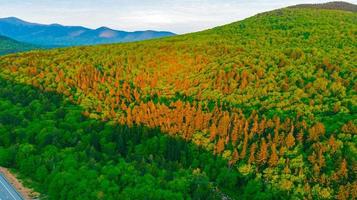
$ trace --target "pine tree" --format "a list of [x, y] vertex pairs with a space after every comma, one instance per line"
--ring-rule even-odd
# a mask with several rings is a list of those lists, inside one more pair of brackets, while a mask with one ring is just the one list
[[276, 144], [274, 143], [272, 143], [271, 148], [271, 153], [269, 161], [269, 166], [273, 167], [277, 165], [279, 158], [277, 154], [276, 148]]
[[217, 134], [217, 129], [214, 123], [213, 123], [210, 128], [210, 139], [209, 137], [210, 141], [212, 141], [216, 138]]
[[232, 143], [234, 146], [237, 142], [239, 135], [238, 137], [239, 131], [239, 124], [240, 122], [235, 120], [234, 126], [232, 131], [231, 136]]
[[321, 136], [325, 134], [325, 128], [323, 124], [319, 122], [317, 123], [309, 129], [309, 140], [312, 141], [318, 141], [320, 137]]
[[300, 131], [297, 136], [297, 140], [301, 143], [303, 143], [304, 139], [304, 135], [303, 131]]
[[259, 129], [259, 125], [258, 118], [257, 114], [254, 118], [254, 120], [253, 125], [251, 129], [251, 133], [256, 134], [254, 133], [258, 133]]
[[246, 120], [245, 125], [244, 132], [243, 130], [244, 134], [243, 146], [242, 150], [241, 155], [242, 160], [243, 159], [245, 158], [248, 144], [248, 127], [249, 125], [248, 120]]
[[230, 124], [230, 118], [228, 112], [224, 112], [223, 116], [220, 120], [218, 124], [217, 130], [220, 136], [223, 137], [227, 135], [228, 135], [228, 131]]
[[329, 139], [329, 145], [331, 148], [332, 153], [336, 152], [337, 148], [336, 140], [335, 139], [333, 135], [331, 135]]
[[342, 185], [340, 185], [339, 190], [337, 195], [337, 199], [340, 200], [348, 200], [350, 195], [349, 191], [348, 186]]
[[131, 127], [133, 125], [133, 121], [132, 114], [130, 106], [127, 110], [127, 115], [126, 122], [129, 127]]
[[235, 148], [233, 153], [232, 158], [230, 162], [231, 165], [235, 164], [239, 159], [239, 154], [237, 149]]
[[292, 129], [286, 138], [285, 142], [287, 147], [290, 148], [294, 146], [295, 144], [295, 137], [293, 135], [293, 131], [294, 129], [292, 125]]
[[218, 141], [216, 148], [216, 153], [219, 154], [222, 152], [223, 152], [224, 148], [225, 148], [224, 139], [222, 138], [221, 137]]
[[250, 155], [248, 160], [248, 164], [250, 164], [254, 162], [255, 162], [255, 155], [256, 145], [254, 142], [251, 146], [250, 151]]
[[318, 158], [318, 164], [320, 167], [324, 167], [325, 165], [325, 159], [323, 154], [324, 150], [323, 148], [319, 148], [319, 152], [318, 156], [319, 160]]
[[258, 156], [258, 160], [257, 160], [259, 164], [265, 164], [267, 160], [268, 154], [267, 150], [268, 146], [265, 140], [266, 139], [262, 139], [262, 140], [259, 153]]
[[339, 175], [344, 178], [347, 178], [348, 176], [348, 172], [347, 163], [346, 159], [343, 159], [340, 165]]
[[290, 174], [291, 172], [289, 165], [289, 158], [287, 158], [285, 163], [284, 172], [286, 174]]

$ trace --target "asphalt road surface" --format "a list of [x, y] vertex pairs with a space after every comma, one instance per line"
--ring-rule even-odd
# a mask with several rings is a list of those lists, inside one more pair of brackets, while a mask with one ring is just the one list
[[21, 196], [11, 184], [6, 180], [4, 176], [0, 173], [0, 200], [24, 200]]

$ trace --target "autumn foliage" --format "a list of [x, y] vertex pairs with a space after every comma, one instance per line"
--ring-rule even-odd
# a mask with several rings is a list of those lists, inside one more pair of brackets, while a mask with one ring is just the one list
[[[332, 11], [308, 11], [301, 9], [286, 9], [256, 16], [246, 20], [200, 33], [147, 42], [54, 50], [2, 57], [0, 62], [1, 76], [38, 87], [45, 90], [58, 92], [65, 95], [73, 102], [82, 106], [86, 111], [86, 115], [92, 118], [131, 126], [142, 125], [153, 128], [158, 127], [163, 132], [173, 136], [179, 136], [224, 157], [228, 164], [247, 174], [257, 173], [276, 187], [302, 198], [320, 197], [346, 199], [355, 195], [356, 181], [356, 147], [356, 71], [353, 59], [356, 54], [355, 41], [356, 13]], [[281, 174], [276, 178], [272, 178], [275, 174]]]

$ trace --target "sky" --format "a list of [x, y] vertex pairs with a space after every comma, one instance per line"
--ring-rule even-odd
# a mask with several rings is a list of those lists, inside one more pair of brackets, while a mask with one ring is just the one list
[[[142, 30], [158, 30], [174, 32], [180, 34], [199, 31], [240, 20], [254, 15], [258, 13], [297, 4], [306, 3], [323, 3], [329, 1], [323, 0], [0, 0], [0, 18], [14, 16], [22, 19], [26, 21], [48, 24], [57, 23], [65, 25], [78, 25], [92, 28], [96, 28], [104, 26], [119, 30], [131, 31]], [[357, 0], [347, 0], [348, 2], [357, 4]]]

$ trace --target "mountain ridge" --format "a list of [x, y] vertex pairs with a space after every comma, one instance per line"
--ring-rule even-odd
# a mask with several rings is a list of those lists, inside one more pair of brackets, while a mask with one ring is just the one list
[[128, 31], [115, 30], [104, 26], [96, 29], [92, 29], [81, 26], [67, 26], [55, 23], [46, 25], [46, 24], [33, 23], [14, 17], [9, 17], [5, 18], [0, 18], [0, 34], [22, 42], [46, 46], [67, 46], [88, 45], [103, 44], [138, 41], [176, 35], [174, 33], [165, 31], [154, 31], [150, 30], [127, 32]]
[[356, 5], [352, 3], [341, 1], [335, 1], [331, 2], [316, 4], [300, 4], [292, 6], [287, 7], [290, 8], [311, 8], [320, 9], [339, 10], [346, 11], [357, 12], [357, 5]]

